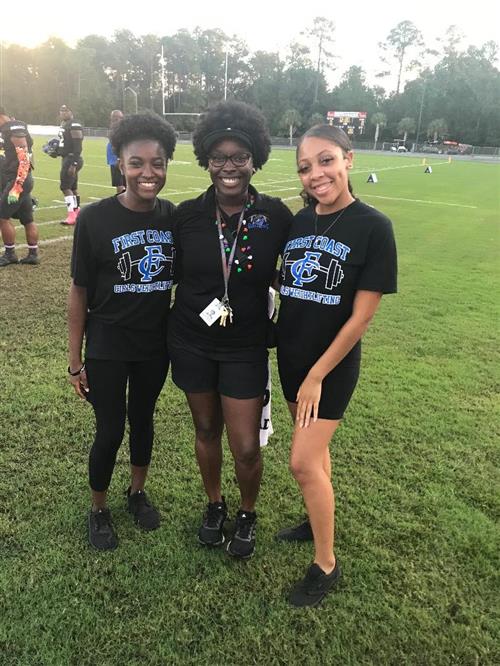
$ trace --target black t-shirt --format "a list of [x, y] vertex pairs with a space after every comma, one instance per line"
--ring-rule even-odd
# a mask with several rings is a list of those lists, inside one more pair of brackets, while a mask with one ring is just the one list
[[[169, 325], [169, 334], [201, 347], [231, 348], [254, 347], [265, 349], [269, 323], [268, 316], [268, 289], [274, 277], [278, 258], [284, 247], [293, 217], [290, 211], [279, 199], [260, 194], [252, 187], [248, 188], [254, 204], [245, 212], [245, 225], [240, 232], [238, 246], [245, 249], [246, 257], [251, 257], [251, 270], [244, 269], [239, 273], [234, 263], [229, 278], [228, 296], [234, 316], [233, 323], [225, 327], [219, 326], [219, 319], [209, 327], [199, 315], [215, 298], [222, 299], [224, 290], [220, 243], [215, 212], [215, 192], [212, 186], [198, 198], [180, 204], [175, 213], [174, 238], [178, 261], [179, 279]], [[226, 218], [228, 229], [233, 232], [237, 229], [239, 214]]]
[[82, 138], [78, 139], [73, 139], [71, 132], [75, 130], [79, 130], [83, 133], [83, 128], [81, 124], [73, 119], [69, 120], [63, 121], [58, 134], [59, 140], [59, 155], [64, 157], [68, 155], [73, 155], [77, 157], [81, 154], [82, 146]]
[[[331, 224], [339, 214], [316, 216], [313, 206], [302, 210], [295, 217], [290, 235], [284, 251], [281, 273], [280, 305], [278, 323], [278, 350], [282, 359], [298, 368], [310, 368], [330, 345], [338, 332], [352, 314], [353, 301], [357, 289], [393, 294], [397, 288], [397, 262], [395, 241], [391, 222], [387, 217], [367, 204], [355, 199], [344, 211], [336, 223]], [[360, 354], [359, 342], [346, 357], [356, 362]]]
[[175, 262], [172, 233], [172, 218], [175, 207], [169, 201], [157, 199], [154, 211], [139, 213], [123, 207], [116, 196], [86, 206], [79, 214], [75, 234], [71, 267], [71, 272], [75, 285], [87, 288], [88, 308], [86, 331], [86, 354], [88, 358], [115, 360], [144, 360], [154, 358], [164, 353], [166, 346], [166, 332]]
[[27, 127], [26, 123], [16, 120], [9, 120], [0, 127], [0, 131], [4, 142], [5, 161], [2, 169], [3, 181], [6, 182], [16, 177], [18, 169], [19, 163], [15, 147], [12, 141], [12, 137], [26, 138], [28, 149], [29, 158], [32, 159], [32, 150], [33, 142]]

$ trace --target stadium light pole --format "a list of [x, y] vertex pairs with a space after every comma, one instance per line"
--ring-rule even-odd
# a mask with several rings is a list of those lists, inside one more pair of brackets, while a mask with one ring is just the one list
[[427, 78], [423, 78], [423, 87], [421, 101], [420, 105], [419, 116], [417, 126], [417, 130], [416, 134], [415, 143], [416, 148], [418, 148], [418, 144], [421, 127], [422, 116], [423, 112], [425, 96], [426, 92]]
[[162, 43], [161, 50], [161, 78], [162, 100], [162, 114], [164, 117], [165, 113], [165, 69], [164, 52], [164, 48]]
[[225, 57], [225, 67], [224, 88], [224, 101], [226, 101], [227, 97], [227, 91], [228, 71], [228, 62], [229, 52], [230, 51], [226, 50]]

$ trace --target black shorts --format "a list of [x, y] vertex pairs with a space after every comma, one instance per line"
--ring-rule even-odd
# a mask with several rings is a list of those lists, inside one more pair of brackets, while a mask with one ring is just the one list
[[[358, 360], [345, 359], [325, 377], [322, 383], [322, 391], [319, 406], [318, 417], [324, 419], [337, 420], [342, 418], [352, 396], [358, 380], [360, 368], [360, 364]], [[278, 354], [278, 365], [281, 384], [285, 399], [289, 402], [295, 403], [298, 390], [310, 368], [295, 368]]]
[[113, 187], [125, 187], [125, 180], [123, 175], [117, 165], [110, 165], [111, 179], [111, 183]]
[[[83, 160], [81, 156], [76, 158], [73, 156], [65, 156], [62, 160], [60, 175], [60, 187], [61, 191], [68, 190], [76, 191], [78, 187], [78, 173], [81, 169], [83, 165]], [[75, 175], [73, 176], [68, 173], [68, 169], [77, 161]]]
[[169, 336], [168, 350], [171, 362], [172, 378], [177, 387], [187, 393], [217, 392], [222, 395], [238, 399], [247, 399], [263, 396], [266, 390], [268, 374], [267, 349], [236, 349], [238, 350], [215, 348], [200, 348]]
[[33, 206], [31, 194], [33, 183], [30, 173], [23, 184], [23, 190], [18, 201], [13, 204], [8, 204], [8, 195], [14, 183], [14, 180], [8, 181], [0, 194], [0, 219], [9, 219], [11, 218], [18, 219], [23, 226], [33, 222]]

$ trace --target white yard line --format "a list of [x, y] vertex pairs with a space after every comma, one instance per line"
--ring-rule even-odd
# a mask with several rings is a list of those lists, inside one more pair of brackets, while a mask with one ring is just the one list
[[[115, 190], [114, 186], [108, 185], [97, 184], [95, 183], [90, 183], [79, 181], [79, 185], [83, 185], [92, 187], [96, 187]], [[37, 180], [42, 180], [46, 181], [60, 183], [59, 179], [48, 178], [39, 176], [36, 177]]]
[[[39, 241], [38, 245], [41, 246], [58, 243], [64, 241], [73, 239], [73, 235], [65, 235], [67, 236], [63, 236], [55, 238]], [[16, 244], [16, 248], [21, 249], [25, 249], [29, 246], [26, 244]]]
[[[379, 195], [375, 195], [368, 193], [363, 193], [359, 195], [362, 198], [376, 198], [394, 201], [402, 201], [430, 205], [437, 205], [453, 207], [457, 207], [473, 209], [477, 209], [477, 206], [445, 202], [425, 200], [403, 198], [383, 196]], [[284, 202], [302, 198], [298, 195], [293, 197], [281, 198]]]
[[63, 203], [62, 204], [50, 206], [37, 206], [37, 207], [33, 209], [37, 211], [52, 209], [56, 209], [64, 207], [66, 207], [66, 205], [67, 204]]
[[376, 195], [368, 193], [364, 193], [359, 196], [370, 198], [374, 198], [391, 200], [396, 201], [402, 201], [414, 203], [419, 203], [431, 205], [439, 205], [444, 206], [465, 208], [472, 209], [476, 209], [479, 207], [471, 205], [437, 201], [427, 200], [413, 199], [394, 197], [389, 197], [380, 195]]
[[[42, 222], [36, 222], [36, 219], [35, 222], [37, 226], [38, 227], [47, 226], [49, 225], [60, 224], [62, 220], [60, 219], [56, 219], [58, 220], [54, 220]], [[24, 227], [20, 224], [18, 224], [13, 228], [17, 229], [21, 229]]]
[[374, 168], [359, 170], [358, 171], [355, 167], [352, 171], [353, 175], [355, 174], [368, 173], [377, 173], [383, 171], [403, 169], [420, 167], [427, 166], [435, 166], [449, 164], [449, 161], [437, 162], [433, 162], [430, 164], [421, 164], [423, 163], [399, 166], [389, 167]]

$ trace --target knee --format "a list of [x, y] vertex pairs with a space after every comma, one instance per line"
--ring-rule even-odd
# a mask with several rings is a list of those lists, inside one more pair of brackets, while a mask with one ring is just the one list
[[204, 445], [211, 445], [216, 444], [220, 441], [222, 434], [221, 428], [214, 425], [208, 424], [203, 424], [201, 425], [197, 425], [195, 430], [197, 442], [198, 442]]
[[259, 443], [250, 443], [239, 446], [234, 456], [236, 464], [246, 468], [253, 468], [261, 462], [261, 453]]
[[289, 468], [293, 476], [300, 485], [305, 483], [314, 477], [314, 469], [310, 462], [306, 461], [304, 458], [297, 456], [292, 456], [290, 460]]
[[124, 436], [125, 430], [124, 426], [118, 425], [113, 426], [109, 424], [105, 426], [97, 426], [96, 431], [95, 446], [98, 450], [117, 451], [121, 444]]

